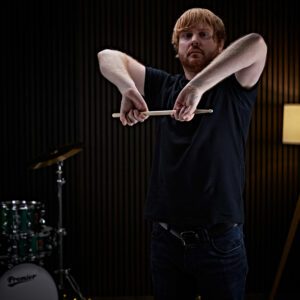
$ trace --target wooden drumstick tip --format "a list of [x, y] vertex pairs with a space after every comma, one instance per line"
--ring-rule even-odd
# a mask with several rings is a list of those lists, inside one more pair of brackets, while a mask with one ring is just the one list
[[[173, 110], [164, 110], [162, 111], [149, 111], [141, 112], [144, 114], [148, 116], [164, 116], [171, 115], [177, 111]], [[200, 114], [213, 113], [213, 109], [197, 109], [195, 112], [195, 114]], [[113, 113], [112, 116], [114, 118], [120, 118], [120, 113]]]

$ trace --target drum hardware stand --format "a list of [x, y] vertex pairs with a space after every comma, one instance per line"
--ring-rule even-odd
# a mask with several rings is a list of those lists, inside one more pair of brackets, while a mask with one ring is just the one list
[[57, 161], [57, 169], [56, 174], [57, 172], [58, 196], [58, 207], [59, 213], [57, 233], [58, 235], [58, 247], [59, 265], [59, 269], [53, 272], [60, 274], [59, 275], [59, 282], [58, 286], [60, 290], [64, 290], [64, 278], [66, 278], [74, 291], [82, 300], [86, 300], [87, 299], [83, 297], [79, 287], [72, 275], [70, 273], [70, 269], [63, 269], [63, 236], [66, 235], [66, 230], [61, 226], [63, 226], [62, 203], [62, 187], [66, 182], [64, 178], [62, 178], [62, 173], [63, 161], [59, 161], [58, 163]]

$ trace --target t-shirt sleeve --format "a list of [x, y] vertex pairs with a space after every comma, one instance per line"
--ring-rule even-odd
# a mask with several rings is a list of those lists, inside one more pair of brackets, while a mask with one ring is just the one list
[[146, 67], [145, 86], [144, 90], [145, 94], [145, 99], [148, 106], [149, 110], [158, 110], [162, 109], [163, 106], [162, 101], [165, 90], [168, 80], [170, 76], [167, 72], [149, 67]]

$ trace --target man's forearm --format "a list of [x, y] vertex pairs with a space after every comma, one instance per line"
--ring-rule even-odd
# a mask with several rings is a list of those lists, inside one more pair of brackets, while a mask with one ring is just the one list
[[129, 74], [127, 66], [128, 66], [128, 62], [126, 54], [118, 51], [112, 50], [104, 50], [98, 53], [98, 58], [101, 74], [107, 79], [115, 85], [116, 85], [119, 90], [122, 94], [127, 89], [135, 87], [135, 84]]
[[249, 34], [239, 39], [233, 43], [229, 46], [223, 51], [205, 68], [190, 81], [189, 85], [200, 90], [202, 94], [227, 77], [242, 70], [250, 67], [254, 64], [261, 60], [265, 59], [266, 53], [266, 46], [264, 41], [260, 35], [256, 34]]

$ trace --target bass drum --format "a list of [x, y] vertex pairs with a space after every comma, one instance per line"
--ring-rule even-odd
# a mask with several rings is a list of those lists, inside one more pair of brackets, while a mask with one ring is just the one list
[[53, 279], [47, 271], [43, 268], [39, 266], [34, 264], [24, 263], [16, 266], [10, 270], [4, 273], [0, 279], [0, 290], [1, 300], [58, 300], [58, 292], [55, 283]]

